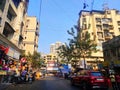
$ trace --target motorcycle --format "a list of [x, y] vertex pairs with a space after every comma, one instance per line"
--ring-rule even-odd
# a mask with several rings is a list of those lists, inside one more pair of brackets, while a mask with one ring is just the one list
[[32, 81], [33, 76], [34, 75], [30, 74], [28, 76], [28, 83], [32, 84], [32, 83], [33, 79]]

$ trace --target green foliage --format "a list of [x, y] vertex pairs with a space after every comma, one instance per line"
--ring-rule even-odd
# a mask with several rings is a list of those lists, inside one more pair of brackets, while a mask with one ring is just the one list
[[[81, 37], [80, 32], [79, 33], [80, 29], [76, 26], [73, 27], [75, 28], [71, 28], [70, 32], [69, 30], [67, 31], [70, 36], [71, 34], [72, 38], [67, 39], [69, 40], [69, 44], [65, 44], [65, 47], [64, 45], [60, 47], [59, 48], [60, 52], [59, 50], [59, 56], [61, 56], [67, 59], [68, 63], [69, 62], [73, 60], [77, 62], [79, 60], [77, 59], [84, 58], [85, 61], [85, 57], [87, 57], [91, 56], [92, 51], [93, 52], [97, 52], [98, 50], [96, 48], [97, 44], [95, 44], [93, 40], [90, 39], [90, 34], [87, 32], [86, 31], [84, 37]], [[75, 31], [76, 28], [76, 33]]]
[[[61, 62], [64, 62], [69, 63], [69, 62], [72, 57], [71, 55], [72, 49], [70, 45], [68, 45], [65, 43], [66, 44], [61, 46], [57, 49], [60, 51], [57, 52], [59, 56], [60, 57], [64, 60]], [[63, 61], [66, 60], [68, 61]]]
[[85, 37], [81, 39], [80, 38], [79, 46], [80, 44], [80, 48], [79, 48], [81, 52], [82, 56], [91, 56], [92, 51], [93, 52], [97, 52], [98, 50], [96, 48], [97, 44], [95, 44], [93, 40], [90, 39], [90, 35], [87, 31], [85, 34]]
[[44, 61], [41, 57], [40, 53], [36, 52], [34, 52], [33, 55], [31, 53], [27, 53], [29, 54], [25, 56], [27, 58], [27, 62], [30, 63], [31, 63], [32, 67], [37, 68], [39, 68], [43, 66], [44, 65]]

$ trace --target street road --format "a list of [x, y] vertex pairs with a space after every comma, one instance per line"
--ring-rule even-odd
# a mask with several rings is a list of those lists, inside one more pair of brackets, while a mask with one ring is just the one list
[[66, 80], [62, 78], [58, 78], [51, 76], [53, 77], [47, 77], [43, 79], [34, 81], [32, 84], [23, 84], [11, 85], [7, 88], [4, 90], [80, 90], [79, 87], [72, 86], [70, 85], [70, 81], [68, 80]]

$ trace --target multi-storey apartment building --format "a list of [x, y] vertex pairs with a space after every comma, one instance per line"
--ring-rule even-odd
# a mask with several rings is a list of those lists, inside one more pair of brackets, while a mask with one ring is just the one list
[[21, 53], [23, 37], [24, 25], [24, 17], [26, 16], [27, 8], [29, 0], [0, 0], [0, 45], [6, 48], [9, 48], [7, 55], [10, 58], [14, 59], [19, 60], [20, 55]]
[[38, 43], [39, 33], [39, 24], [36, 17], [32, 17], [28, 16], [26, 18], [26, 30], [24, 32], [24, 49], [26, 54], [30, 53], [33, 54], [36, 50], [37, 52], [38, 47]]
[[46, 63], [46, 70], [49, 74], [49, 72], [53, 73], [58, 71], [58, 65], [57, 56], [52, 53], [44, 55], [44, 57], [43, 57]]
[[[21, 53], [23, 48], [22, 47], [23, 38], [24, 24], [24, 19], [26, 15], [27, 11], [28, 4], [29, 0], [0, 0], [0, 81], [1, 83], [1, 79], [3, 74], [6, 75], [6, 70], [8, 70], [8, 68], [12, 67], [12, 68], [17, 65], [18, 65]], [[2, 73], [3, 71], [1, 70], [4, 70], [4, 73]]]
[[87, 59], [87, 64], [91, 63], [98, 59], [102, 61], [103, 61], [103, 56], [102, 43], [113, 38], [114, 36], [118, 36], [120, 33], [120, 12], [118, 10], [112, 9], [110, 10], [109, 8], [108, 10], [104, 10], [102, 11], [96, 10], [88, 11], [84, 10], [80, 11], [79, 16], [78, 25], [80, 29], [79, 33], [81, 33], [81, 38], [84, 37], [85, 32], [87, 31], [91, 34], [90, 35], [91, 40], [94, 40], [97, 45], [97, 48], [101, 51], [99, 51], [96, 53], [92, 53], [92, 56], [88, 58]]

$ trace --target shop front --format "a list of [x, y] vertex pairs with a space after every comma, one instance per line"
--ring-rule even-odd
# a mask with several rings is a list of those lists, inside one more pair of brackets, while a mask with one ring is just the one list
[[8, 68], [8, 64], [7, 66], [8, 60], [7, 54], [9, 50], [9, 47], [6, 47], [2, 45], [0, 45], [0, 82], [3, 75], [7, 75], [7, 71], [6, 71]]
[[[4, 77], [9, 76], [10, 77], [17, 68], [18, 70], [20, 65], [19, 64], [19, 60], [20, 52], [19, 52], [13, 48], [9, 46], [10, 47], [3, 46], [5, 45], [0, 45], [0, 82], [3, 82], [4, 78]], [[6, 81], [4, 82], [8, 82], [10, 81]]]

